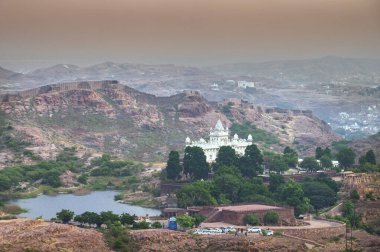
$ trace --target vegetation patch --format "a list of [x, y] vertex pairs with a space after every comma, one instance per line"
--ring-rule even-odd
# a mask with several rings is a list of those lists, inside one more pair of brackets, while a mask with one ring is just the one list
[[250, 133], [252, 136], [253, 142], [262, 142], [269, 145], [274, 144], [278, 144], [279, 142], [279, 138], [274, 135], [273, 134], [266, 131], [258, 128], [254, 125], [248, 122], [244, 122], [243, 124], [233, 123], [231, 127], [230, 128], [231, 134], [237, 134], [241, 137], [243, 138], [247, 138]]

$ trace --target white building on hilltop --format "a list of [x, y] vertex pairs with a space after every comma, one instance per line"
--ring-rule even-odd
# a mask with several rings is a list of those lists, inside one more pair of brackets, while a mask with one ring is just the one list
[[235, 150], [238, 155], [244, 155], [246, 147], [252, 144], [252, 136], [249, 134], [247, 139], [240, 139], [236, 133], [233, 138], [234, 139], [229, 139], [229, 132], [228, 128], [224, 129], [222, 122], [218, 120], [214, 128], [210, 128], [210, 140], [208, 141], [202, 138], [198, 141], [191, 141], [189, 137], [186, 138], [186, 146], [197, 147], [202, 148], [205, 154], [207, 162], [211, 163], [216, 159], [220, 146], [230, 146]]
[[255, 83], [254, 82], [242, 81], [238, 81], [238, 87], [246, 89], [247, 88], [253, 88], [255, 87]]

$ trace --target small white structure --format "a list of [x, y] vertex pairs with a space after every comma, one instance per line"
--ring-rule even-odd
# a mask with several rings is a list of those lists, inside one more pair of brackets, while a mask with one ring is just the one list
[[238, 81], [238, 87], [242, 88], [246, 89], [245, 88], [249, 87], [253, 88], [255, 87], [255, 83], [254, 82], [242, 81]]
[[191, 142], [189, 137], [186, 138], [186, 146], [197, 147], [202, 148], [206, 156], [206, 159], [208, 163], [215, 161], [219, 150], [221, 146], [230, 146], [235, 150], [238, 155], [244, 155], [246, 147], [252, 144], [252, 135], [248, 135], [248, 139], [240, 139], [236, 133], [232, 139], [229, 138], [229, 132], [228, 128], [224, 128], [221, 121], [218, 120], [214, 128], [210, 128], [210, 140], [208, 141], [202, 138], [200, 140]]
[[214, 90], [219, 90], [219, 85], [217, 83], [213, 83], [211, 86], [211, 89]]

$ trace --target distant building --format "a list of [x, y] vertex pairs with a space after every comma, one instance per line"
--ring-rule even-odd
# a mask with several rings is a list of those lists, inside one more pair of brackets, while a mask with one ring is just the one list
[[248, 88], [253, 88], [255, 87], [255, 83], [254, 82], [242, 81], [238, 81], [238, 87], [242, 88], [246, 89], [244, 88], [250, 87]]
[[211, 86], [211, 89], [214, 90], [219, 90], [219, 85], [217, 83], [213, 83]]
[[206, 159], [208, 163], [215, 161], [219, 150], [221, 146], [230, 146], [235, 150], [238, 155], [244, 155], [246, 147], [252, 144], [252, 136], [249, 134], [247, 139], [240, 139], [236, 133], [232, 139], [229, 138], [229, 132], [228, 128], [224, 128], [221, 121], [218, 120], [214, 128], [210, 128], [210, 140], [208, 141], [202, 138], [200, 140], [191, 142], [189, 137], [186, 138], [186, 146], [194, 147], [194, 146], [202, 148], [206, 156]]

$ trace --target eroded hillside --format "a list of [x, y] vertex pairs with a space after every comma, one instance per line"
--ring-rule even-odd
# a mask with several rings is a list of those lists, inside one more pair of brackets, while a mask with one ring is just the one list
[[102, 252], [111, 251], [107, 246], [104, 240], [102, 233], [92, 229], [86, 229], [68, 225], [46, 222], [41, 220], [19, 219], [13, 220], [4, 220], [0, 221], [0, 251], [78, 251], [76, 252], [95, 251]]
[[50, 158], [61, 148], [65, 146], [77, 146], [79, 150], [98, 152], [108, 152], [125, 156], [129, 158], [146, 161], [166, 159], [168, 152], [173, 149], [183, 150], [186, 135], [192, 138], [207, 137], [209, 130], [219, 118], [229, 127], [247, 124], [256, 125], [249, 130], [258, 132], [254, 142], [263, 148], [280, 152], [287, 145], [297, 148], [301, 153], [306, 154], [314, 152], [315, 146], [327, 146], [331, 141], [339, 139], [331, 131], [328, 125], [312, 115], [310, 111], [296, 111], [260, 108], [246, 102], [237, 101], [233, 102], [229, 101], [217, 104], [208, 102], [197, 91], [189, 91], [168, 97], [159, 97], [143, 93], [113, 81], [96, 81], [92, 82], [69, 83], [50, 85], [35, 89], [1, 96], [1, 109], [10, 122], [15, 132], [32, 144], [26, 148], [44, 158]]

